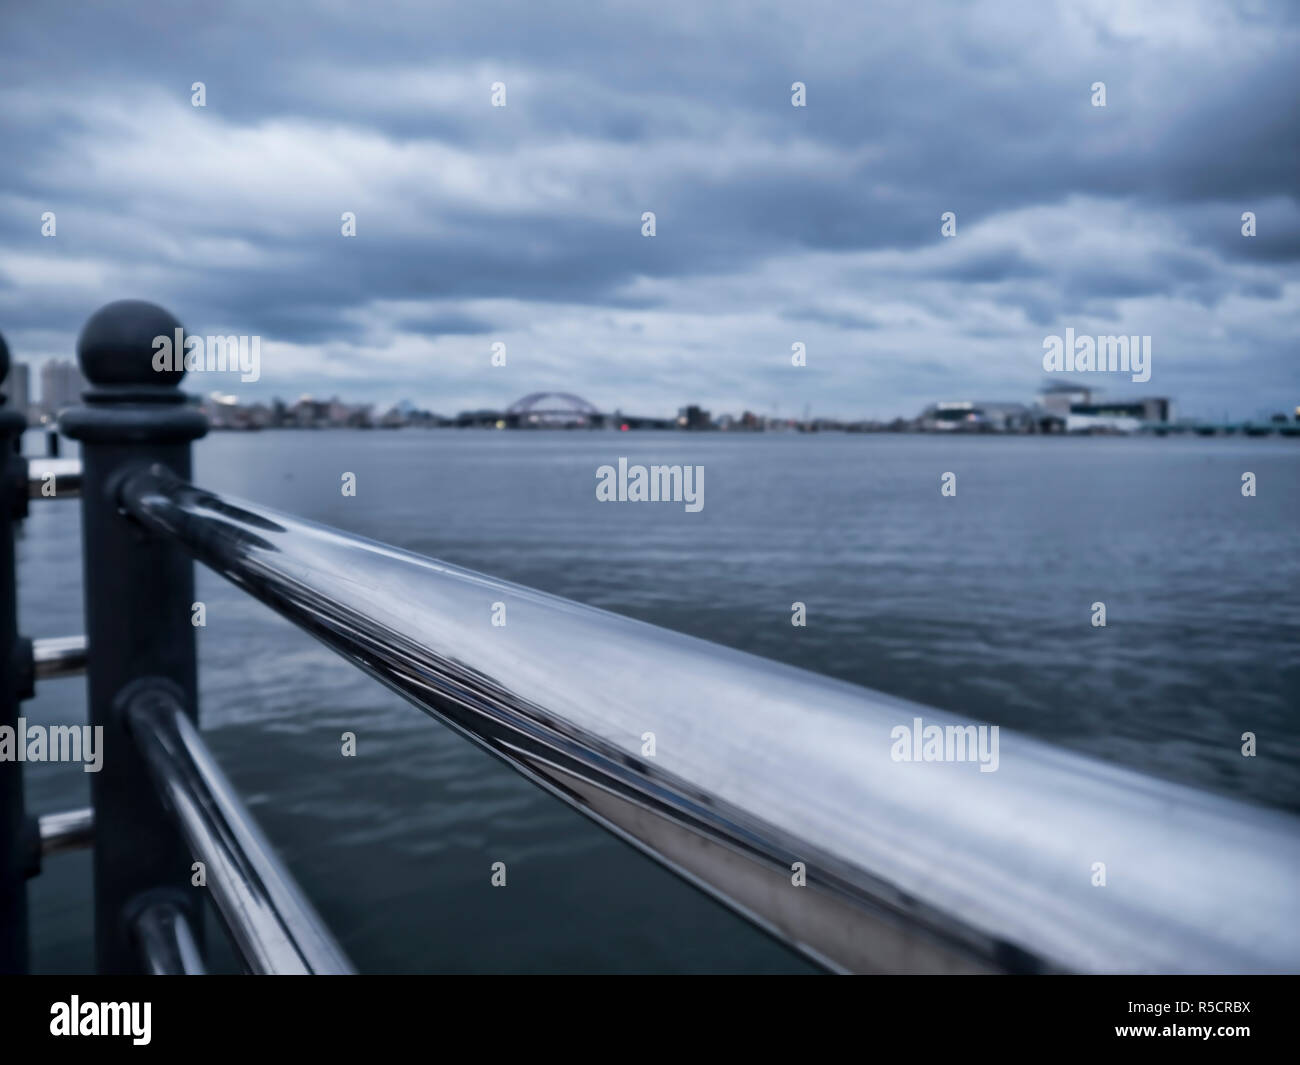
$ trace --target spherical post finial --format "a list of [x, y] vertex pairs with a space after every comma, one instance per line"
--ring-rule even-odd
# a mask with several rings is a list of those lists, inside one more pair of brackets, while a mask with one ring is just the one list
[[[176, 388], [184, 375], [184, 333], [180, 322], [167, 310], [149, 302], [129, 299], [109, 303], [94, 313], [84, 325], [77, 342], [77, 355], [82, 372], [92, 386], [108, 388]], [[155, 370], [155, 361], [161, 368]]]
[[84, 405], [67, 408], [59, 417], [61, 432], [85, 445], [106, 444], [157, 445], [187, 443], [204, 435], [208, 427], [207, 419], [178, 386], [184, 375], [185, 336], [181, 324], [168, 310], [141, 300], [120, 300], [103, 306], [88, 319], [77, 341], [78, 362], [90, 386], [83, 393]]

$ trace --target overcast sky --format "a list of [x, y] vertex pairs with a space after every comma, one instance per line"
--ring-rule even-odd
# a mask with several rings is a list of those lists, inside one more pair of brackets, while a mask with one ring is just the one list
[[[405, 398], [439, 412], [503, 406], [530, 391], [576, 391], [602, 408], [663, 415], [691, 401], [722, 410], [892, 418], [938, 399], [1029, 400], [1043, 381], [1043, 339], [1053, 333], [1151, 335], [1152, 379], [1131, 391], [1175, 397], [1180, 413], [1251, 416], [1300, 404], [1300, 4], [1278, 3], [838, 3], [489, 3], [27, 3], [5, 0], [0, 18], [0, 326], [18, 360], [70, 357], [82, 322], [102, 302], [130, 296], [164, 304], [193, 332], [262, 336], [262, 381], [195, 374], [186, 387], [263, 399], [312, 393], [386, 403]], [[340, 235], [342, 212], [356, 212], [356, 238]], [[1242, 212], [1256, 212], [1258, 236], [1242, 236]], [[791, 106], [792, 82], [805, 82], [807, 107]], [[941, 237], [943, 212], [956, 212], [957, 236]], [[791, 366], [792, 343], [806, 344], [808, 366]], [[506, 343], [507, 366], [490, 365], [493, 342]], [[206, 107], [191, 106], [193, 82], [206, 83]], [[642, 236], [642, 212], [656, 213], [657, 235]], [[45, 211], [56, 212], [57, 236], [41, 236]], [[492, 83], [506, 85], [506, 107], [492, 107]], [[1091, 104], [1096, 81], [1105, 82], [1106, 107]]]

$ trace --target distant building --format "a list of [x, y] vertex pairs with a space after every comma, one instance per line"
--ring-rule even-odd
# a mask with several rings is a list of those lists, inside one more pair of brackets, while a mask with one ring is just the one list
[[950, 401], [933, 404], [923, 410], [918, 420], [918, 427], [926, 431], [949, 431], [972, 430], [977, 427], [978, 413], [973, 403], [965, 401]]
[[1064, 382], [1053, 382], [1039, 392], [1038, 406], [1062, 417], [1067, 417], [1073, 404], [1090, 404], [1093, 390]]
[[1033, 409], [1025, 404], [1014, 402], [984, 402], [977, 404], [985, 427], [991, 431], [1000, 432], [1025, 433], [1035, 431], [1037, 426]]
[[54, 359], [46, 361], [41, 368], [41, 405], [44, 415], [51, 418], [57, 416], [63, 409], [80, 404], [82, 392], [89, 386], [77, 365], [69, 360]]
[[324, 428], [329, 424], [330, 402], [317, 400], [308, 395], [304, 395], [286, 411], [286, 423], [298, 428]]
[[1166, 424], [1172, 421], [1173, 407], [1172, 401], [1164, 397], [1150, 397], [1134, 401], [1116, 401], [1094, 400], [1090, 402], [1072, 404], [1067, 419], [1067, 429], [1071, 432], [1135, 432], [1152, 423]]
[[1133, 400], [1105, 399], [1092, 390], [1063, 382], [1055, 382], [1040, 392], [1038, 409], [1064, 419], [1066, 430], [1070, 432], [1136, 432], [1152, 424], [1166, 424], [1173, 421], [1173, 401], [1165, 397], [1147, 397]]
[[704, 430], [713, 428], [708, 410], [701, 409], [698, 405], [690, 405], [679, 409], [677, 421], [678, 426], [690, 430]]
[[334, 397], [326, 406], [325, 425], [334, 428], [372, 428], [371, 411], [371, 404], [347, 404]]
[[924, 410], [919, 419], [919, 428], [930, 431], [1001, 432], [1025, 433], [1038, 431], [1038, 420], [1034, 410], [1024, 404], [1003, 402], [950, 401], [933, 404]]
[[503, 412], [487, 409], [480, 409], [471, 411], [462, 411], [456, 416], [455, 425], [459, 428], [506, 428], [507, 422]]
[[200, 408], [209, 420], [210, 427], [215, 430], [257, 430], [270, 427], [272, 420], [272, 411], [265, 405], [259, 402], [247, 407], [240, 405], [236, 396], [214, 392], [200, 399]]

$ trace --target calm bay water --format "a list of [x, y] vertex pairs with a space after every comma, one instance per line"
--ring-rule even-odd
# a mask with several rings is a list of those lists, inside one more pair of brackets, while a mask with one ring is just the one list
[[[1300, 444], [1296, 440], [737, 435], [405, 431], [217, 434], [197, 445], [195, 480], [206, 486], [537, 588], [1043, 738], [1143, 772], [1300, 813]], [[217, 757], [358, 967], [364, 971], [811, 971], [793, 955], [406, 704], [225, 582], [200, 568], [198, 585], [209, 623], [199, 633], [201, 721]], [[35, 503], [18, 544], [21, 628], [32, 637], [83, 632], [77, 504]], [[84, 854], [56, 858], [32, 885], [34, 967], [41, 972], [90, 970], [89, 858]], [[703, 464], [705, 509], [687, 514], [680, 504], [601, 504], [595, 500], [596, 467], [627, 455], [629, 461]], [[27, 766], [29, 810], [42, 813], [88, 802], [88, 776], [74, 766]], [[23, 712], [34, 722], [84, 722], [83, 681], [48, 682]], [[511, 871], [507, 890], [489, 887], [489, 866], [500, 859]], [[339, 757], [339, 734], [358, 733], [358, 758]], [[1240, 756], [1241, 732], [1258, 733], [1259, 757]], [[940, 497], [940, 474], [957, 472], [957, 497]], [[790, 626], [791, 602], [807, 603], [808, 627]], [[1242, 472], [1258, 475], [1258, 497], [1241, 497]], [[1090, 625], [1092, 602], [1106, 603], [1107, 628]], [[341, 496], [342, 472], [357, 474], [358, 496]]]

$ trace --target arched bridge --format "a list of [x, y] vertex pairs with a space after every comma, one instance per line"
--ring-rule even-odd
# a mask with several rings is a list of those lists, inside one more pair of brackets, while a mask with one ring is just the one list
[[509, 420], [521, 427], [590, 426], [602, 424], [605, 417], [593, 404], [575, 394], [564, 392], [537, 392], [525, 396], [508, 407], [506, 413]]

